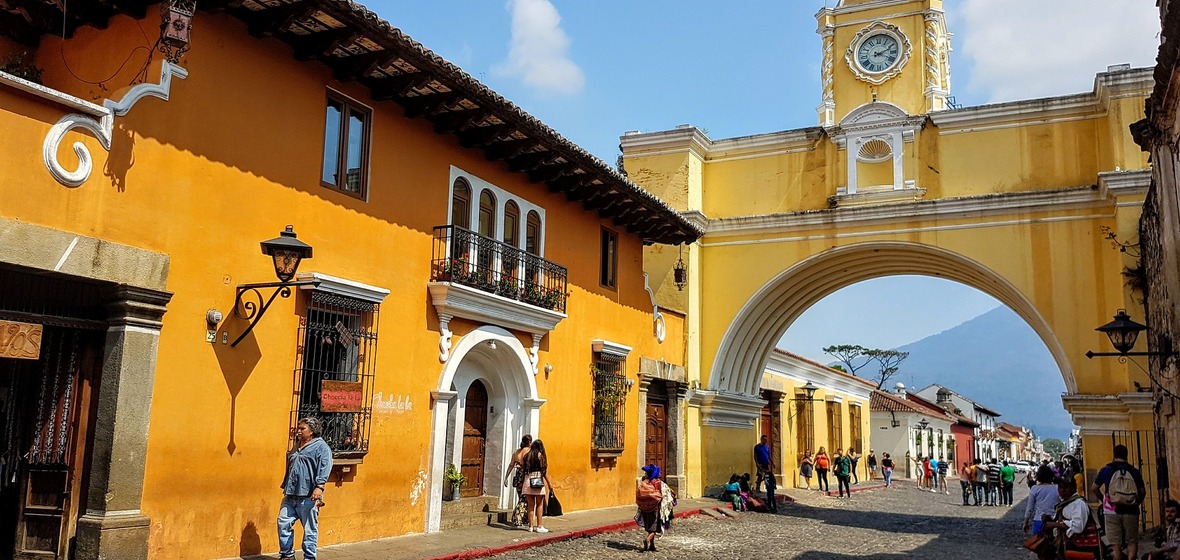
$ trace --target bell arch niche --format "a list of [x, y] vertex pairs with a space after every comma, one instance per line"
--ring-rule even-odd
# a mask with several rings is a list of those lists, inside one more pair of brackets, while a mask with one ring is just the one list
[[1031, 326], [1047, 347], [1062, 374], [1068, 395], [1078, 394], [1078, 385], [1068, 355], [1040, 310], [1011, 282], [973, 259], [938, 247], [908, 242], [882, 241], [862, 243], [829, 249], [798, 263], [779, 274], [757, 291], [738, 312], [723, 335], [709, 375], [707, 390], [701, 398], [705, 424], [732, 427], [751, 427], [765, 402], [760, 396], [760, 381], [769, 355], [789, 326], [809, 307], [839, 289], [872, 278], [903, 274], [932, 276], [954, 281], [987, 293], [1011, 309]]
[[835, 205], [845, 206], [871, 202], [885, 202], [904, 198], [916, 199], [925, 194], [925, 190], [918, 187], [914, 178], [906, 176], [905, 159], [908, 149], [912, 150], [916, 134], [925, 121], [925, 116], [912, 117], [899, 107], [888, 102], [874, 101], [854, 109], [835, 127], [829, 131], [839, 150], [844, 151], [847, 183], [837, 189]]

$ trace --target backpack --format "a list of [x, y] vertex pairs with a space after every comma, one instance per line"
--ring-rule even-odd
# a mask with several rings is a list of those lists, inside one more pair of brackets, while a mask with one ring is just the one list
[[1138, 487], [1130, 471], [1125, 469], [1119, 469], [1114, 471], [1107, 485], [1107, 493], [1112, 504], [1117, 505], [1127, 505], [1132, 506], [1138, 504]]

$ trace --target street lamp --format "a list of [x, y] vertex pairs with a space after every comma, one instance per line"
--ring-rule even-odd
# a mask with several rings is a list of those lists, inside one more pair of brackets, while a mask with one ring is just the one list
[[921, 431], [925, 431], [928, 426], [929, 426], [929, 421], [928, 423], [927, 419], [923, 418], [922, 420], [917, 423], [919, 428]]
[[674, 277], [674, 282], [679, 292], [682, 291], [688, 282], [687, 275], [687, 266], [683, 259], [683, 245], [681, 245], [679, 258], [673, 267]]
[[1125, 309], [1118, 309], [1112, 321], [1095, 329], [1106, 334], [1117, 351], [1113, 353], [1088, 351], [1085, 356], [1089, 359], [1098, 356], [1117, 356], [1121, 358], [1128, 356], [1177, 356], [1178, 352], [1173, 352], [1170, 338], [1166, 338], [1162, 341], [1163, 349], [1159, 352], [1130, 352], [1134, 346], [1140, 333], [1146, 330], [1146, 326], [1132, 320]]
[[[312, 246], [298, 240], [292, 226], [287, 225], [277, 238], [261, 242], [262, 253], [271, 257], [277, 282], [241, 284], [237, 286], [234, 309], [234, 314], [239, 318], [250, 322], [246, 328], [232, 343], [230, 347], [236, 347], [253, 329], [260, 320], [276, 297], [288, 298], [291, 293], [291, 287], [319, 285], [319, 280], [293, 281], [301, 261], [312, 257]], [[268, 297], [264, 296], [261, 289], [274, 288]], [[252, 299], [243, 299], [247, 296]]]
[[804, 392], [806, 401], [813, 401], [814, 395], [818, 388], [809, 379], [802, 388]]

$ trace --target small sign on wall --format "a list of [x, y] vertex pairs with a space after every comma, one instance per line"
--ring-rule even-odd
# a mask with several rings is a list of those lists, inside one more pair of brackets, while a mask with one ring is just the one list
[[320, 407], [321, 412], [361, 412], [363, 405], [363, 392], [362, 383], [358, 382], [332, 381], [325, 380], [321, 382]]
[[35, 360], [39, 359], [43, 329], [43, 325], [0, 320], [0, 358], [10, 358]]

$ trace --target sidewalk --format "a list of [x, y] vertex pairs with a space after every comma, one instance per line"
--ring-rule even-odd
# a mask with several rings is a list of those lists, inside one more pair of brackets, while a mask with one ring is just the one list
[[[570, 512], [563, 516], [544, 519], [544, 525], [552, 532], [545, 534], [538, 534], [500, 524], [471, 526], [429, 534], [415, 534], [369, 541], [320, 547], [317, 556], [323, 560], [387, 560], [391, 558], [423, 560], [452, 560], [478, 558], [603, 533], [616, 532], [639, 528], [633, 519], [636, 509], [634, 505]], [[677, 518], [701, 515], [702, 509], [709, 510], [714, 518], [726, 516], [716, 510], [728, 511], [726, 504], [714, 498], [705, 498], [680, 500], [675, 514]], [[253, 560], [278, 559], [277, 554], [248, 557]], [[778, 494], [779, 503], [793, 501], [788, 495]]]

